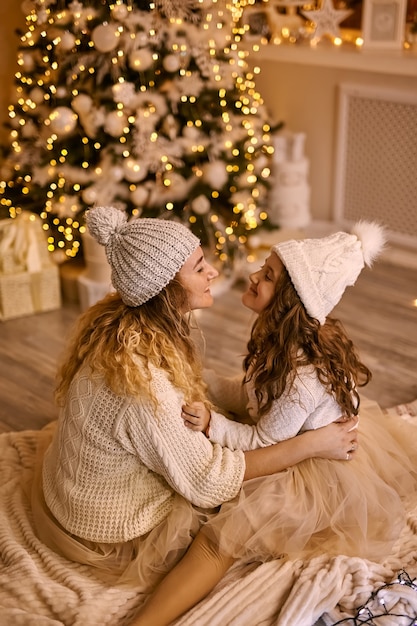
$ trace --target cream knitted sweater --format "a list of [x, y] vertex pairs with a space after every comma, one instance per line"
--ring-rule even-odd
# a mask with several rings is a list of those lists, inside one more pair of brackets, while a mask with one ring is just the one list
[[281, 398], [273, 403], [269, 412], [259, 419], [257, 413], [257, 400], [253, 389], [249, 382], [242, 387], [242, 375], [235, 378], [221, 378], [212, 370], [205, 370], [204, 375], [212, 401], [221, 407], [242, 416], [243, 410], [252, 418], [253, 425], [233, 421], [218, 413], [212, 411], [209, 432], [210, 440], [235, 450], [249, 450], [270, 445], [293, 437], [303, 431], [322, 427], [338, 419], [342, 413], [334, 397], [328, 393], [318, 378], [313, 365], [299, 368], [295, 382], [291, 389], [287, 389]]
[[122, 542], [147, 533], [166, 517], [172, 509], [175, 491], [198, 507], [211, 508], [234, 497], [241, 487], [245, 469], [244, 453], [215, 446], [201, 433], [194, 432], [186, 428], [181, 417], [182, 396], [172, 385], [163, 371], [153, 368], [152, 373], [152, 385], [158, 401], [157, 412], [149, 400], [127, 399], [116, 396], [106, 386], [102, 378], [83, 367], [77, 374], [72, 382], [66, 403], [60, 415], [54, 438], [45, 456], [43, 468], [43, 485], [46, 502], [52, 513], [67, 531], [85, 539], [101, 542]]

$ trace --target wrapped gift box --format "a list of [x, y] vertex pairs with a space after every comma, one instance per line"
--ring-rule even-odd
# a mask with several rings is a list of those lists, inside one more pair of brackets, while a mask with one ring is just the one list
[[3, 321], [40, 312], [55, 310], [61, 306], [61, 295], [59, 269], [51, 260], [43, 230], [41, 221], [38, 216], [28, 213], [23, 213], [19, 218], [0, 220], [0, 317]]

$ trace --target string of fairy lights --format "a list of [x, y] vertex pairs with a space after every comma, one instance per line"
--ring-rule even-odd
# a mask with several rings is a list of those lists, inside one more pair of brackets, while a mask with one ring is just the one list
[[[221, 259], [225, 260], [235, 243], [245, 243], [249, 235], [268, 218], [264, 206], [272, 153], [271, 128], [255, 83], [257, 69], [248, 71], [247, 52], [241, 46], [245, 27], [239, 26], [246, 1], [188, 0], [178, 4], [177, 14], [162, 18], [159, 10], [163, 0], [150, 4], [147, 14], [132, 0], [118, 0], [108, 3], [90, 0], [89, 4], [75, 0], [59, 9], [55, 0], [26, 0], [26, 32], [22, 33], [16, 75], [16, 100], [9, 108], [11, 153], [3, 165], [0, 186], [0, 204], [13, 218], [24, 210], [33, 210], [41, 216], [50, 252], [61, 251], [68, 259], [77, 255], [80, 245], [84, 211], [93, 204], [112, 202], [134, 215], [177, 211], [179, 219], [186, 220], [191, 226], [204, 224]], [[207, 83], [217, 102], [198, 105]], [[190, 114], [180, 129], [175, 112], [179, 107]], [[102, 89], [103, 103], [96, 98], [98, 85]], [[197, 63], [204, 85], [191, 63]], [[228, 213], [222, 204], [225, 194], [228, 198]], [[198, 8], [200, 23], [196, 23], [195, 4]], [[135, 73], [136, 81], [126, 75]]]
[[[355, 615], [345, 618], [333, 623], [332, 626], [362, 626], [366, 624], [372, 626], [417, 626], [417, 613], [415, 608], [417, 605], [417, 579], [411, 577], [405, 570], [401, 570], [392, 582], [382, 585], [371, 594], [366, 602], [357, 609]], [[407, 608], [406, 613], [404, 606], [399, 608], [398, 603], [398, 597], [404, 598], [405, 594], [398, 593], [393, 595], [391, 591], [396, 589], [398, 585], [402, 586], [412, 592], [413, 601], [404, 602]]]

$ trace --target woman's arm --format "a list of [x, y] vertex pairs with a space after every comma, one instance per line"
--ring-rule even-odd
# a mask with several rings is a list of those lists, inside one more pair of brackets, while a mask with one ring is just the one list
[[331, 424], [316, 430], [311, 430], [285, 441], [267, 447], [245, 452], [246, 469], [243, 480], [248, 480], [259, 476], [268, 475], [281, 471], [306, 459], [316, 457], [337, 460], [346, 460], [348, 451], [351, 459], [356, 452], [352, 448], [352, 444], [357, 444], [357, 418], [352, 418], [344, 422]]
[[[233, 451], [218, 444], [212, 444], [203, 434], [185, 428], [181, 415], [181, 397], [169, 381], [165, 373], [154, 369], [152, 373], [157, 395], [157, 414], [153, 403], [142, 399], [136, 403], [130, 404], [118, 421], [114, 434], [121, 445], [139, 458], [146, 467], [162, 476], [173, 489], [198, 506], [212, 507], [231, 499], [237, 494], [244, 480], [265, 474], [271, 474], [312, 456], [329, 456], [333, 458], [344, 458], [351, 445], [347, 445], [342, 426], [333, 425], [333, 430], [326, 437], [308, 433], [299, 436], [290, 442], [283, 442], [266, 448], [245, 453], [239, 450]], [[354, 439], [350, 436], [349, 442]]]
[[[275, 473], [281, 471], [306, 459], [316, 457], [335, 460], [347, 460], [348, 451], [351, 459], [356, 451], [351, 448], [357, 446], [357, 434], [358, 418], [340, 418], [340, 420], [315, 430], [310, 430], [286, 440], [272, 445], [244, 452], [246, 466], [244, 480]], [[206, 428], [210, 415], [208, 409], [201, 403], [183, 406], [182, 416], [189, 429], [200, 431]]]

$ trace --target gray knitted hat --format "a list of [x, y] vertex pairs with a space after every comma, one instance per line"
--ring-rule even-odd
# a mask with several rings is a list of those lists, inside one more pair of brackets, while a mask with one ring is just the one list
[[323, 326], [327, 316], [340, 300], [347, 286], [353, 285], [365, 265], [371, 266], [373, 261], [383, 249], [386, 239], [385, 231], [380, 225], [370, 222], [360, 221], [352, 229], [352, 233], [339, 232], [327, 237], [319, 239], [292, 240], [274, 245], [271, 250], [279, 256], [286, 268], [293, 284], [308, 314], [319, 321]]
[[114, 207], [95, 207], [86, 212], [86, 221], [89, 232], [100, 244], [105, 246], [106, 253], [112, 272], [111, 278], [113, 286], [117, 290], [125, 304], [135, 307], [144, 303], [155, 296], [169, 283], [200, 244], [199, 239], [183, 225], [177, 222], [152, 218], [137, 218], [129, 221], [126, 213]]

